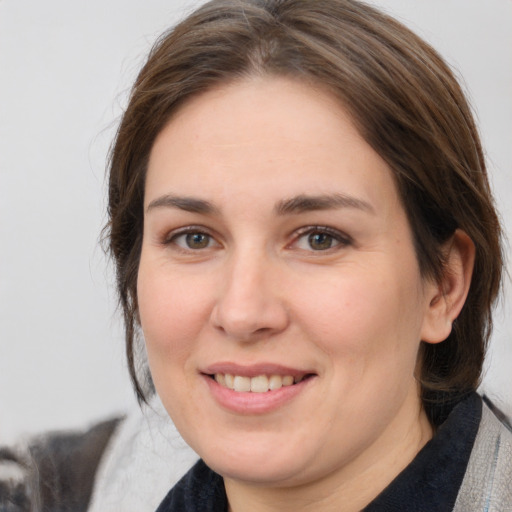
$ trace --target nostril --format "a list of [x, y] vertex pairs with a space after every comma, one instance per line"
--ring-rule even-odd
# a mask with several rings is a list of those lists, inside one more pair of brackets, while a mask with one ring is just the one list
[[240, 341], [251, 341], [283, 331], [289, 323], [288, 313], [279, 297], [271, 291], [266, 291], [264, 286], [251, 285], [244, 276], [240, 276], [236, 285], [229, 286], [218, 297], [211, 312], [211, 323], [217, 331]]
[[256, 329], [254, 332], [254, 334], [265, 334], [270, 332], [273, 330], [269, 327], [263, 327]]

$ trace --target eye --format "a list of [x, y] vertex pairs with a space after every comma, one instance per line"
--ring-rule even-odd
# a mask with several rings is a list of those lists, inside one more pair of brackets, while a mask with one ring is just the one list
[[350, 238], [335, 230], [325, 227], [310, 227], [301, 232], [294, 245], [299, 249], [310, 251], [326, 251], [334, 248], [338, 246], [345, 246], [350, 244]]
[[210, 248], [218, 245], [214, 238], [209, 234], [199, 231], [189, 231], [173, 234], [165, 244], [173, 244], [184, 250], [200, 250]]

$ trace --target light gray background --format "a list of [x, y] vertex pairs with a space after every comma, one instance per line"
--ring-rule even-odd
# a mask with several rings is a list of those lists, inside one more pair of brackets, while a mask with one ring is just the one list
[[[190, 10], [193, 3], [176, 0], [0, 0], [0, 441], [9, 441], [22, 434], [63, 427], [78, 427], [133, 405], [134, 400], [127, 377], [121, 325], [116, 314], [112, 275], [97, 241], [104, 221], [104, 170], [106, 153], [129, 88], [143, 58], [158, 34]], [[512, 238], [512, 0], [374, 0], [430, 41], [460, 72], [475, 109], [486, 149], [496, 195], [508, 236]], [[504, 302], [496, 315], [497, 320], [484, 388], [512, 413], [512, 287], [507, 280]]]

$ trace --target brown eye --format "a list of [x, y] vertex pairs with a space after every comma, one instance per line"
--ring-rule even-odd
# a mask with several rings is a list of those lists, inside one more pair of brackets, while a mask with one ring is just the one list
[[317, 233], [312, 233], [308, 235], [308, 243], [311, 248], [316, 251], [329, 249], [334, 246], [335, 241], [332, 235], [326, 233], [316, 232]]
[[185, 237], [186, 246], [191, 249], [203, 249], [209, 246], [210, 242], [210, 236], [203, 233], [188, 233]]
[[179, 233], [173, 236], [167, 243], [175, 245], [183, 249], [188, 250], [200, 250], [209, 248], [217, 245], [213, 237], [206, 233], [198, 231], [190, 231], [183, 233]]
[[312, 226], [310, 227], [305, 227], [299, 230], [299, 235], [293, 243], [293, 247], [305, 251], [319, 252], [339, 248], [339, 249], [351, 245], [352, 241], [350, 237], [339, 231], [326, 226]]

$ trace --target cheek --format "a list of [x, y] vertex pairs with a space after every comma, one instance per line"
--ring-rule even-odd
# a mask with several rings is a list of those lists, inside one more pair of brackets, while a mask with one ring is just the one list
[[193, 374], [188, 371], [190, 358], [195, 348], [203, 324], [201, 320], [204, 316], [205, 302], [192, 283], [185, 284], [178, 274], [164, 271], [157, 265], [147, 265], [142, 257], [138, 279], [138, 301], [140, 320], [145, 342], [149, 366], [157, 392], [171, 417], [176, 418], [195, 416], [201, 414], [194, 401], [189, 380]]
[[340, 273], [338, 280], [308, 287], [307, 300], [303, 300], [300, 307], [303, 319], [307, 318], [308, 327], [312, 336], [327, 354], [341, 356], [350, 364], [363, 365], [372, 359], [402, 360], [408, 352], [407, 364], [415, 358], [421, 327], [421, 300], [418, 290], [418, 276], [412, 269], [408, 272], [406, 267], [400, 279], [398, 270], [391, 268], [369, 270], [369, 266], [359, 268], [354, 266], [346, 272]]
[[[387, 274], [377, 271], [356, 272], [355, 266], [350, 273], [330, 288], [328, 293], [312, 286], [308, 302], [310, 308], [302, 307], [307, 314], [310, 337], [327, 356], [327, 371], [330, 385], [338, 390], [335, 394], [325, 392], [325, 404], [329, 409], [334, 421], [346, 421], [349, 417], [352, 424], [371, 425], [378, 430], [390, 419], [414, 384], [414, 373], [420, 340], [421, 316], [418, 312], [419, 300], [416, 284], [416, 275], [413, 271], [398, 287], [396, 275], [387, 268]], [[339, 396], [344, 396], [343, 409], [339, 407]], [[377, 424], [375, 417], [382, 418]]]
[[157, 359], [162, 362], [167, 361], [178, 363], [186, 357], [204, 323], [208, 308], [204, 288], [193, 281], [180, 279], [179, 273], [167, 273], [158, 268], [151, 267], [142, 259], [139, 271], [138, 282], [138, 302], [141, 325], [146, 343], [150, 363]]

